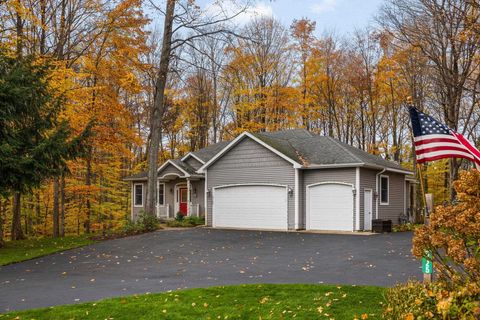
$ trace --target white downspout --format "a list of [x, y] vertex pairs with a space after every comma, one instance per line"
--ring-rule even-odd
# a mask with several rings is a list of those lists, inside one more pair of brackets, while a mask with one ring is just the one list
[[376, 174], [376, 219], [380, 218], [379, 217], [378, 211], [379, 207], [379, 200], [380, 196], [379, 191], [379, 184], [378, 177], [386, 171], [386, 168], [383, 169], [383, 170]]

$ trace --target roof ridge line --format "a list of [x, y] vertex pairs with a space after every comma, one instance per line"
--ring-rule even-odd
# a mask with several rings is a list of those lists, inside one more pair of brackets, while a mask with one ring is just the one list
[[295, 148], [292, 144], [290, 140], [292, 139], [286, 139], [287, 143], [290, 145], [297, 155], [298, 157], [301, 161], [304, 166], [306, 166], [310, 165], [310, 164], [300, 152], [300, 151]]
[[328, 138], [334, 142], [337, 145], [349, 154], [356, 159], [361, 163], [365, 164], [365, 161], [364, 161], [357, 156], [352, 152], [343, 146], [340, 142], [333, 138], [329, 136], [326, 137]]

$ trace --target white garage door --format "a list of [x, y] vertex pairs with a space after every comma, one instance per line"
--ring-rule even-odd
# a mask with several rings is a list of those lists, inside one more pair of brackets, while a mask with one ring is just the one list
[[307, 229], [314, 230], [328, 230], [353, 231], [353, 197], [352, 186], [341, 184], [320, 184], [307, 187]]
[[218, 227], [260, 229], [279, 229], [286, 230], [288, 226], [287, 207], [287, 190], [285, 186], [257, 185], [243, 185], [239, 186], [230, 186], [214, 188], [213, 197], [213, 226]]

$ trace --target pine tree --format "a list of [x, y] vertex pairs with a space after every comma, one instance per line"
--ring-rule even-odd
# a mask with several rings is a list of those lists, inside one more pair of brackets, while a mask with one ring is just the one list
[[5, 195], [14, 194], [14, 205], [11, 237], [13, 241], [24, 237], [21, 226], [20, 213], [21, 194], [39, 186], [46, 178], [59, 175], [61, 168], [65, 167], [66, 161], [78, 155], [82, 150], [82, 142], [89, 133], [89, 129], [84, 130], [79, 136], [72, 138], [70, 129], [66, 122], [58, 121], [58, 115], [62, 109], [62, 99], [51, 87], [48, 80], [50, 69], [49, 64], [41, 64], [28, 57], [19, 59], [14, 58], [5, 51], [0, 51], [0, 194]]

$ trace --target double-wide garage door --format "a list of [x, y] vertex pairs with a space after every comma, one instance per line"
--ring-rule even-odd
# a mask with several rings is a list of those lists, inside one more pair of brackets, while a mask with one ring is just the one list
[[214, 188], [213, 197], [213, 227], [256, 229], [269, 229], [286, 230], [288, 227], [288, 217], [287, 213], [288, 201], [287, 186], [265, 185], [234, 185], [230, 186], [223, 186]]
[[307, 204], [306, 217], [307, 223], [306, 227], [310, 230], [326, 230], [349, 231], [353, 231], [353, 194], [351, 185], [335, 183], [327, 183], [323, 184], [312, 185], [307, 187]]

